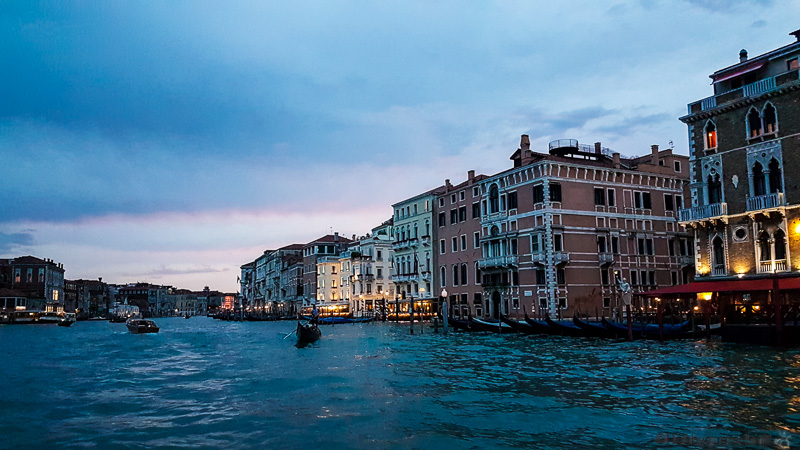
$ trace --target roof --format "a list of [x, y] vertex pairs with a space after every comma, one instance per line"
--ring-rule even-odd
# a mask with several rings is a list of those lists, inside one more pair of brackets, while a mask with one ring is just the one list
[[779, 290], [796, 290], [800, 289], [800, 277], [776, 277], [752, 279], [735, 279], [704, 281], [698, 281], [686, 284], [667, 287], [637, 294], [638, 295], [648, 297], [677, 297], [683, 294], [695, 294], [703, 292], [721, 292], [725, 293], [738, 292], [769, 291], [776, 288]]
[[291, 244], [286, 246], [285, 246], [278, 249], [279, 250], [302, 250], [304, 246], [304, 244]]
[[352, 242], [352, 240], [341, 235], [325, 235], [306, 244], [301, 245], [301, 248], [311, 245], [319, 243], [333, 243], [337, 242], [342, 243], [348, 243]]
[[[772, 57], [785, 52], [796, 48], [800, 48], [800, 38], [797, 34], [800, 30], [789, 34], [798, 38], [798, 41], [792, 43], [746, 60], [719, 70], [708, 76], [716, 83], [756, 69], [764, 65]], [[757, 65], [757, 67], [752, 67], [753, 65]], [[758, 65], [759, 61], [762, 64]]]

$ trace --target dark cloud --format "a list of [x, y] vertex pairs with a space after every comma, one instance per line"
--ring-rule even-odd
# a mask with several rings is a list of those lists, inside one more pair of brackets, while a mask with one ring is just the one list
[[21, 247], [30, 246], [35, 244], [35, 240], [31, 231], [25, 231], [27, 232], [7, 233], [0, 232], [0, 254], [8, 254], [15, 251]]

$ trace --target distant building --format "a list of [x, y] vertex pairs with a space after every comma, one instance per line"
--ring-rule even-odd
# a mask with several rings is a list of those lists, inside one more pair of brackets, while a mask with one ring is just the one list
[[343, 237], [338, 232], [331, 235], [323, 236], [303, 246], [303, 263], [304, 267], [303, 284], [304, 306], [310, 306], [319, 298], [317, 290], [318, 282], [318, 271], [317, 264], [319, 259], [330, 257], [338, 257], [339, 254], [353, 242], [351, 240]]
[[48, 303], [56, 304], [59, 308], [63, 308], [65, 299], [64, 292], [64, 272], [63, 264], [57, 263], [49, 259], [42, 259], [31, 256], [23, 256], [11, 259], [0, 259], [0, 289], [8, 289], [16, 292], [10, 298], [16, 302], [19, 294], [24, 295], [26, 301], [25, 308], [43, 311]]

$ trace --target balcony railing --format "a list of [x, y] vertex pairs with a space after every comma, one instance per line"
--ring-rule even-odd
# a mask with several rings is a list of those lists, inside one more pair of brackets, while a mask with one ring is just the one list
[[727, 274], [727, 273], [726, 269], [724, 265], [718, 265], [713, 268], [712, 272], [712, 276], [723, 276]]
[[766, 78], [733, 90], [724, 92], [701, 100], [690, 104], [688, 110], [688, 114], [693, 114], [711, 109], [723, 104], [742, 98], [759, 95], [773, 90], [785, 84], [798, 81], [798, 71], [797, 69], [772, 77]]
[[430, 246], [431, 244], [431, 239], [430, 235], [424, 235], [426, 236], [422, 236], [421, 239], [422, 244], [426, 246]]
[[488, 213], [482, 216], [481, 221], [482, 219], [482, 222], [499, 220], [500, 219], [504, 219], [508, 217], [507, 211], [496, 211], [498, 212]]
[[600, 264], [613, 264], [615, 260], [614, 254], [612, 253], [607, 252], [603, 252], [598, 254], [598, 257]]
[[679, 257], [679, 262], [682, 267], [690, 266], [695, 264], [695, 260], [694, 256], [688, 255], [682, 255], [680, 256]]
[[700, 206], [679, 210], [679, 222], [689, 222], [719, 217], [727, 215], [727, 203], [716, 203], [708, 205]]
[[784, 258], [783, 260], [765, 261], [761, 261], [757, 267], [757, 273], [771, 273], [784, 272], [788, 271], [787, 262]]
[[780, 192], [770, 194], [757, 196], [747, 198], [747, 211], [755, 211], [775, 208], [786, 205], [784, 193]]
[[480, 259], [478, 263], [480, 268], [494, 267], [498, 267], [515, 266], [518, 264], [518, 257], [515, 255], [508, 255], [504, 256], [500, 256]]

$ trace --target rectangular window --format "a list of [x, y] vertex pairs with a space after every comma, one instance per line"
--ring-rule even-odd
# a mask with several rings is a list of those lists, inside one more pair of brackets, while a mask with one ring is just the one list
[[543, 203], [544, 199], [543, 189], [543, 185], [535, 185], [537, 186], [533, 186], [532, 197], [533, 202], [534, 204]]
[[450, 223], [451, 225], [457, 223], [458, 221], [458, 211], [455, 209], [454, 209], [450, 211]]
[[509, 241], [510, 247], [510, 254], [513, 255], [517, 255], [518, 253], [518, 243], [517, 239], [512, 239]]
[[480, 248], [480, 232], [477, 232], [477, 230], [474, 234], [474, 248], [476, 249]]
[[27, 272], [27, 281], [28, 283], [32, 283], [33, 281], [33, 271], [32, 269], [28, 269]]
[[561, 234], [555, 234], [553, 235], [554, 247], [554, 251], [559, 251], [557, 252], [563, 251], [563, 247], [562, 236]]
[[440, 283], [441, 287], [445, 287], [446, 285], [446, 267], [444, 266], [440, 266]]
[[558, 298], [558, 305], [559, 309], [566, 309], [567, 307], [567, 300], [565, 297], [562, 297]]
[[539, 268], [537, 269], [536, 270], [536, 284], [542, 286], [546, 284], [545, 270], [543, 268]]
[[459, 192], [459, 198], [462, 202], [465, 198], [465, 190], [464, 192], [463, 190]]
[[682, 197], [681, 195], [676, 195], [675, 198], [675, 204], [677, 209], [679, 210], [683, 208], [683, 204]]
[[615, 189], [610, 187], [607, 191], [608, 203], [607, 203], [609, 207], [611, 207], [615, 206]]
[[457, 265], [453, 265], [452, 268], [453, 286], [458, 286], [459, 284], [459, 266]]
[[671, 274], [671, 284], [673, 285], [677, 285], [678, 283], [678, 273], [674, 271], [672, 271]]
[[517, 209], [518, 205], [517, 204], [517, 195], [516, 191], [512, 192], [507, 193], [507, 201], [508, 209]]
[[562, 285], [566, 284], [565, 279], [565, 270], [562, 268], [557, 268], [556, 271], [557, 284]]
[[14, 277], [15, 283], [19, 283], [21, 282], [20, 277], [21, 277], [20, 270], [19, 268], [16, 268]]
[[655, 275], [655, 271], [651, 270], [652, 271], [648, 271], [649, 285], [654, 286], [656, 285]]
[[445, 199], [442, 197], [438, 199], [439, 201], [439, 205], [440, 207], [444, 207], [445, 203]]
[[475, 283], [476, 285], [480, 285], [481, 283], [481, 273], [478, 262], [475, 262]]
[[619, 238], [616, 236], [612, 236], [611, 239], [612, 253], [615, 254], [619, 254]]
[[461, 206], [458, 211], [459, 217], [459, 221], [466, 221], [467, 219], [467, 211], [466, 206]]
[[608, 270], [602, 269], [601, 270], [601, 284], [605, 286], [608, 285], [609, 285], [609, 275]]
[[597, 206], [605, 206], [605, 192], [603, 188], [594, 188], [594, 204]]
[[558, 183], [550, 183], [549, 188], [549, 196], [551, 201], [556, 202], [561, 202], [562, 200], [561, 185]]
[[472, 206], [472, 219], [476, 219], [480, 218], [480, 203], [473, 203]]
[[455, 236], [451, 238], [451, 246], [452, 252], [457, 252], [458, 250], [458, 240]]
[[467, 236], [465, 235], [461, 235], [461, 249], [462, 251], [466, 251], [467, 249]]
[[638, 285], [638, 272], [635, 270], [631, 270], [630, 275], [630, 284], [634, 286]]
[[647, 255], [654, 255], [654, 244], [653, 239], [646, 239], [646, 249]]
[[468, 273], [467, 265], [466, 263], [462, 263], [461, 266], [461, 283], [462, 285], [466, 285], [468, 284], [467, 271]]
[[651, 200], [651, 196], [649, 192], [643, 192], [642, 194], [642, 198], [643, 208], [646, 209], [652, 209]]
[[473, 187], [472, 193], [473, 197], [475, 197], [479, 196], [479, 189], [476, 185], [475, 187]]
[[39, 270], [38, 277], [38, 281], [39, 283], [43, 283], [45, 280], [44, 281], [45, 276], [45, 272], [43, 268], [40, 268]]
[[444, 239], [441, 239], [440, 242], [440, 254], [445, 254], [446, 252], [446, 243]]
[[642, 207], [642, 193], [638, 191], [634, 191], [634, 208], [641, 209]]
[[674, 205], [673, 196], [670, 194], [664, 194], [664, 198], [665, 210], [668, 211], [674, 211]]
[[675, 256], [675, 250], [674, 241], [675, 240], [672, 239], [668, 240], [668, 252], [669, 256]]
[[379, 267], [377, 269], [376, 276], [378, 279], [382, 279], [383, 278], [382, 269], [383, 268]]
[[674, 171], [676, 172], [680, 172], [681, 170], [681, 165], [680, 161], [676, 161], [678, 160], [674, 161]]
[[531, 252], [534, 253], [538, 253], [540, 248], [540, 237], [538, 234], [535, 234], [531, 235]]
[[512, 309], [516, 309], [516, 310], [520, 309], [519, 303], [519, 299], [517, 298], [513, 298], [512, 301]]
[[800, 63], [798, 58], [794, 58], [787, 61], [787, 69], [791, 71], [800, 68]]
[[443, 227], [446, 226], [446, 216], [444, 212], [440, 212], [438, 216], [438, 221], [439, 227]]
[[597, 236], [597, 251], [600, 253], [604, 253], [607, 251], [606, 242], [606, 237], [604, 236]]
[[451, 204], [457, 203], [456, 202], [456, 194], [454, 193], [452, 194], [451, 195]]

